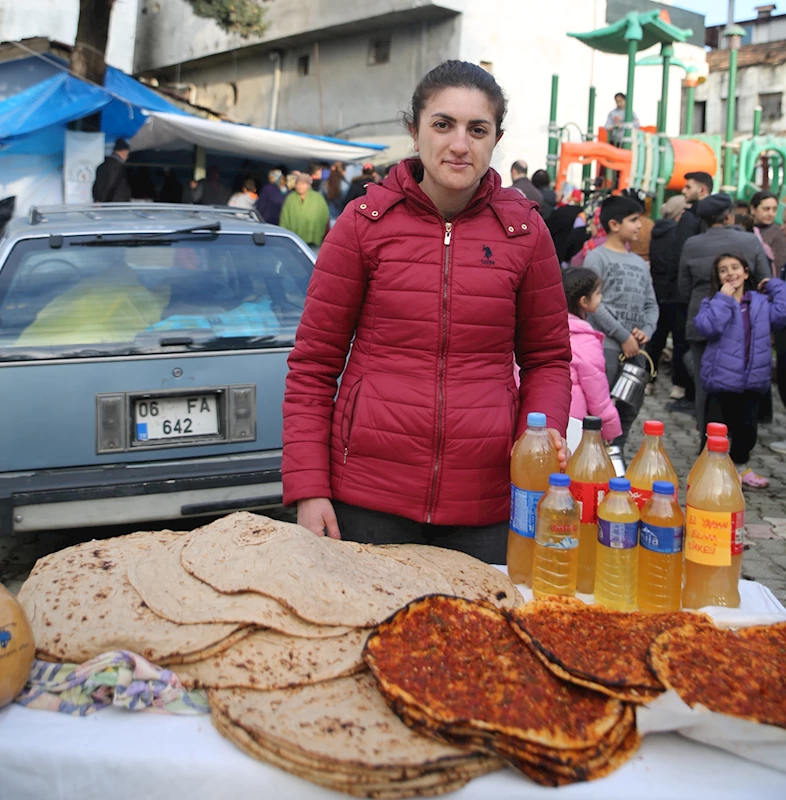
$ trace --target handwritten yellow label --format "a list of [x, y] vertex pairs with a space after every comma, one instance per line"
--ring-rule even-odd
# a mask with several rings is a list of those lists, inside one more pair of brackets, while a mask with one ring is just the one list
[[688, 506], [686, 515], [685, 538], [685, 556], [688, 560], [701, 564], [713, 566], [730, 566], [732, 553], [732, 514], [728, 512], [712, 512], [698, 509]]

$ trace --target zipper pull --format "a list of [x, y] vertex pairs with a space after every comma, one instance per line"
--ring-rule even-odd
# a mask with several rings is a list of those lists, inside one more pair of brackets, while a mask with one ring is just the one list
[[445, 230], [444, 245], [449, 246], [451, 242], [452, 230], [452, 222], [445, 222]]
[[348, 447], [345, 447], [344, 450], [344, 454], [343, 463], [345, 466], [347, 462], [348, 452]]

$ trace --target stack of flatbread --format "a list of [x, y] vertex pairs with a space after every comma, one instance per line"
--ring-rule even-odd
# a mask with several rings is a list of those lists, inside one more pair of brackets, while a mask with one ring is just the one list
[[448, 596], [432, 596], [413, 601], [376, 629], [367, 641], [364, 655], [381, 691], [392, 708], [412, 728], [441, 741], [460, 746], [474, 745], [497, 755], [539, 783], [554, 786], [605, 776], [627, 760], [639, 746], [633, 706], [586, 688], [567, 683], [550, 672], [515, 631], [502, 612], [491, 605]]
[[645, 704], [659, 697], [665, 690], [665, 686], [648, 664], [648, 651], [655, 638], [663, 632], [689, 624], [697, 628], [715, 628], [711, 618], [703, 613], [683, 611], [654, 613], [612, 611], [598, 605], [586, 605], [578, 599], [553, 597], [540, 599], [508, 612], [508, 617], [514, 629], [531, 648], [533, 652], [554, 675], [571, 683], [593, 689], [614, 698], [632, 703]]
[[[146, 532], [78, 545], [40, 559], [18, 596], [31, 621], [40, 659], [80, 663], [112, 649], [129, 649], [156, 663], [172, 667], [186, 687], [208, 689], [217, 729], [252, 755], [312, 780], [359, 796], [396, 797], [441, 793], [461, 786], [476, 775], [498, 768], [501, 762], [481, 749], [430, 743], [406, 727], [384, 704], [365, 669], [362, 651], [370, 630], [412, 599], [434, 593], [456, 594], [511, 610], [523, 600], [505, 574], [467, 555], [439, 548], [408, 545], [377, 547], [317, 537], [296, 525], [242, 511], [185, 534], [168, 531]], [[284, 704], [301, 723], [277, 728], [274, 710]], [[340, 725], [330, 723], [335, 697], [346, 697]]]

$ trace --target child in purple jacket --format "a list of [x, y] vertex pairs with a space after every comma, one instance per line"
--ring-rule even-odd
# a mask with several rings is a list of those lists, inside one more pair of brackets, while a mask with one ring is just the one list
[[747, 464], [750, 453], [755, 445], [757, 436], [757, 415], [759, 400], [771, 385], [772, 365], [771, 331], [786, 327], [786, 284], [778, 279], [763, 279], [756, 290], [751, 281], [748, 264], [743, 257], [731, 254], [722, 254], [714, 260], [711, 277], [711, 296], [703, 300], [694, 322], [698, 333], [709, 341], [701, 363], [701, 380], [708, 395], [708, 421], [727, 423], [731, 440], [730, 455], [738, 469], [743, 486], [762, 488], [768, 486], [768, 480], [756, 474]]

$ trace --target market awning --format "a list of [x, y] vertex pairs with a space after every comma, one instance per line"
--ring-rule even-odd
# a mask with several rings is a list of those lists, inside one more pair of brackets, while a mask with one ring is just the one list
[[132, 151], [152, 149], [174, 149], [196, 145], [208, 150], [243, 156], [276, 163], [297, 160], [310, 160], [322, 162], [341, 161], [352, 161], [369, 158], [387, 148], [383, 145], [360, 144], [338, 139], [285, 131], [277, 131], [228, 122], [215, 122], [192, 116], [158, 112], [148, 113], [146, 123], [130, 141]]
[[656, 10], [644, 12], [631, 12], [610, 26], [584, 33], [568, 33], [568, 35], [599, 51], [617, 54], [628, 54], [628, 41], [638, 40], [637, 51], [645, 50], [656, 44], [670, 44], [686, 41], [694, 32], [690, 29], [681, 29], [672, 24], [664, 11]]
[[0, 143], [4, 144], [15, 141], [55, 125], [62, 125], [102, 111], [102, 129], [110, 140], [120, 137], [131, 138], [146, 121], [142, 110], [167, 112], [174, 116], [186, 116], [178, 108], [147, 87], [116, 69], [107, 66], [104, 87], [95, 85], [63, 72], [42, 81], [0, 103]]

